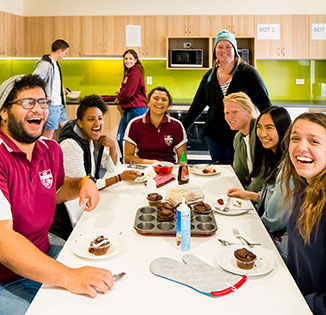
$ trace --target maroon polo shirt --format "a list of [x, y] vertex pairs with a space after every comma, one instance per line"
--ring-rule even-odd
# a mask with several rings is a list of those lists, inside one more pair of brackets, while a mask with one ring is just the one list
[[164, 116], [162, 121], [158, 128], [157, 128], [150, 122], [149, 111], [142, 116], [134, 118], [128, 125], [126, 129], [124, 140], [128, 141], [136, 146], [136, 153], [140, 158], [164, 161], [177, 162], [176, 155], [176, 149], [177, 149], [187, 142], [186, 132], [180, 121], [168, 115]]
[[[32, 156], [32, 162], [28, 161], [25, 153], [20, 150], [10, 138], [8, 138], [0, 129], [0, 220], [13, 220], [13, 229], [24, 236], [29, 240], [44, 253], [48, 252], [50, 246], [48, 238], [48, 232], [54, 217], [56, 202], [56, 192], [63, 184], [64, 180], [63, 155], [60, 147], [55, 141], [48, 139], [40, 139], [36, 141]], [[0, 284], [11, 282], [19, 277], [0, 263]]]

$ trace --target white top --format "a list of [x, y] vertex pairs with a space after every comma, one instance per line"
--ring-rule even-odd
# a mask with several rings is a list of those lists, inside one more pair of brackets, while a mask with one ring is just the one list
[[59, 69], [57, 63], [55, 62], [51, 59], [52, 63], [54, 66], [54, 77], [52, 89], [53, 92], [51, 96], [52, 97], [53, 105], [62, 105], [61, 94], [61, 82]]
[[223, 84], [220, 84], [220, 87], [224, 96], [226, 96], [227, 91], [231, 83], [232, 79], [232, 76], [228, 81]]
[[[239, 216], [229, 216], [216, 213], [215, 217], [218, 229], [215, 235], [208, 237], [191, 237], [191, 249], [185, 253], [177, 249], [175, 236], [148, 236], [138, 234], [134, 228], [136, 210], [147, 204], [145, 184], [124, 182], [114, 185], [100, 192], [100, 202], [96, 209], [90, 212], [84, 212], [66, 243], [58, 258], [59, 261], [71, 267], [79, 267], [87, 265], [109, 269], [113, 274], [126, 271], [126, 276], [115, 283], [112, 291], [93, 298], [74, 294], [60, 288], [47, 285], [41, 287], [27, 312], [28, 315], [87, 314], [145, 315], [150, 314], [160, 315], [175, 314], [186, 315], [211, 314], [228, 314], [233, 315], [241, 313], [248, 315], [262, 314], [267, 315], [282, 314], [292, 314], [301, 315], [312, 314], [261, 220], [254, 210]], [[217, 239], [219, 238], [239, 243], [232, 233], [232, 227], [237, 227], [241, 234], [251, 242], [260, 242], [262, 246], [255, 246], [252, 250], [267, 251], [275, 265], [271, 272], [262, 276], [250, 277], [240, 289], [225, 296], [213, 298], [204, 295], [178, 283], [155, 276], [150, 272], [149, 267], [152, 261], [160, 257], [168, 257], [182, 263], [183, 254], [191, 254], [220, 270], [215, 257], [223, 257], [232, 247], [219, 245]], [[221, 174], [207, 177], [190, 174], [190, 185], [200, 188], [204, 193], [205, 201], [213, 205], [213, 201], [219, 196], [225, 195], [229, 187], [242, 187], [235, 174], [230, 166], [219, 165], [218, 170]], [[99, 236], [111, 233], [125, 242], [125, 247], [120, 243], [113, 243], [108, 253], [112, 250], [112, 254], [120, 249], [125, 248], [120, 254], [102, 259], [88, 259], [80, 257], [73, 253], [73, 245], [78, 238], [89, 233]], [[187, 185], [178, 186], [176, 180], [156, 190], [165, 198], [167, 190], [177, 187], [187, 189]], [[149, 166], [143, 172], [153, 174], [153, 167]], [[122, 165], [118, 171], [126, 170], [126, 165]], [[177, 166], [172, 173], [177, 175]]]
[[253, 168], [251, 156], [249, 140], [249, 133], [247, 136], [243, 137], [244, 141], [246, 145], [247, 157], [247, 164], [249, 172], [249, 174], [251, 173]]

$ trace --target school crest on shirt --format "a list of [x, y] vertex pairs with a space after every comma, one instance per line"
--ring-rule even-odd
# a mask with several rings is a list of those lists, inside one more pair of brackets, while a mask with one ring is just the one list
[[49, 169], [50, 170], [45, 170], [41, 172], [39, 172], [39, 174], [42, 184], [48, 189], [50, 189], [52, 186], [53, 182], [53, 178], [51, 170]]
[[171, 146], [173, 142], [173, 137], [170, 135], [165, 135], [164, 138], [164, 140], [167, 146]]

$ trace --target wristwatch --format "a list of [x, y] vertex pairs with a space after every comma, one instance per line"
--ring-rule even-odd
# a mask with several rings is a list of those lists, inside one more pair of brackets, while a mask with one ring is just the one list
[[90, 178], [95, 184], [97, 181], [97, 179], [95, 177], [90, 174], [87, 176], [89, 176], [89, 180]]

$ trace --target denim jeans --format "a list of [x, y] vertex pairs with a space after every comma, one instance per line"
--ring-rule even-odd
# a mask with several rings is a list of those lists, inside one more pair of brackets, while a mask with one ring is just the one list
[[126, 128], [128, 124], [133, 118], [143, 115], [147, 111], [147, 107], [135, 107], [137, 108], [132, 108], [124, 110], [120, 121], [117, 136], [117, 138], [119, 146], [122, 156], [123, 156], [123, 140]]
[[[0, 285], [0, 315], [21, 315], [25, 314], [30, 304], [34, 298], [42, 284], [38, 282], [24, 278], [22, 278], [7, 284]], [[51, 247], [47, 254], [49, 257], [56, 258], [59, 254], [63, 246], [55, 245], [51, 245]]]
[[212, 162], [216, 162], [219, 164], [233, 164], [234, 150], [233, 145], [231, 144], [225, 144], [221, 143], [216, 140], [210, 138], [210, 137], [206, 136], [205, 138], [210, 154], [212, 158]]

